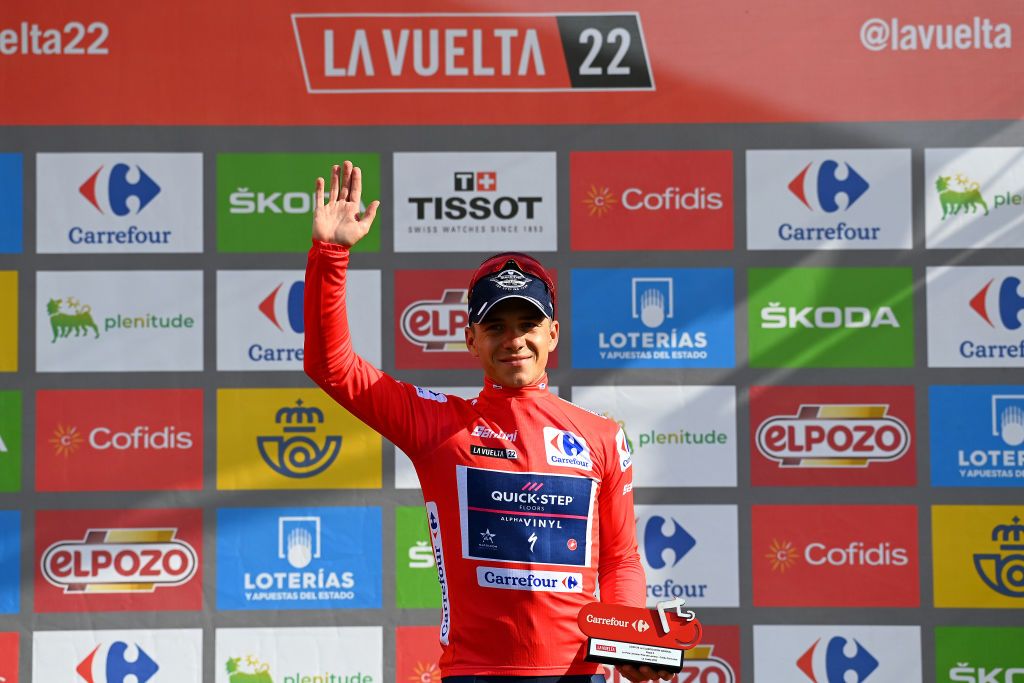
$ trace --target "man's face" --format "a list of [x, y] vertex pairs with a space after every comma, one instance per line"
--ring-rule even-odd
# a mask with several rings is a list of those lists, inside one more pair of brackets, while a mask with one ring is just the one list
[[523, 299], [510, 298], [496, 305], [480, 323], [471, 324], [466, 330], [466, 344], [471, 354], [479, 360], [486, 375], [504, 386], [519, 387], [535, 383], [544, 374], [549, 354], [556, 348], [558, 341], [558, 322], [548, 319], [533, 305]]

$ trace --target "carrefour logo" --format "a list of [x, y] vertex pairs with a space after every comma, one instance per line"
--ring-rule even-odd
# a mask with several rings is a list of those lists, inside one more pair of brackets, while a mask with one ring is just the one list
[[[674, 519], [668, 519], [654, 514], [644, 525], [643, 536], [645, 559], [648, 565], [654, 569], [662, 569], [668, 566], [675, 567], [696, 545], [696, 539], [689, 533]], [[672, 560], [670, 565], [665, 559], [665, 552], [669, 552]], [[671, 531], [666, 533], [664, 528], [671, 521]]]
[[[824, 642], [820, 638], [812, 644], [796, 662], [797, 667], [814, 683], [839, 683], [850, 680], [855, 680], [861, 683], [866, 681], [879, 666], [879, 660], [858, 641], [840, 636], [835, 636]], [[851, 673], [855, 678], [850, 678]]]
[[[991, 327], [995, 329], [998, 325], [1007, 330], [1018, 330], [1021, 326], [1019, 315], [1024, 307], [1024, 298], [1020, 294], [1021, 279], [1015, 276], [996, 279], [991, 279], [970, 299], [970, 307]], [[989, 292], [995, 282], [996, 287], [990, 296]]]
[[[830, 159], [818, 163], [817, 172], [810, 172], [815, 162], [808, 163], [788, 184], [787, 189], [811, 211], [818, 209], [833, 214], [843, 208], [851, 208], [869, 188], [869, 183], [848, 163], [843, 162], [841, 171], [840, 162]], [[845, 206], [841, 207], [838, 201], [840, 195], [845, 196]]]
[[933, 366], [955, 367], [968, 366], [1006, 367], [1021, 365], [1024, 361], [1024, 333], [1020, 315], [1024, 308], [1024, 294], [1022, 290], [1022, 269], [1018, 267], [975, 266], [971, 267], [931, 267], [927, 269], [928, 295], [928, 328], [929, 364]]
[[76, 673], [87, 683], [122, 683], [130, 677], [137, 683], [147, 683], [160, 669], [158, 663], [137, 643], [130, 644], [119, 640], [108, 644], [102, 643], [96, 646], [75, 668]]
[[[116, 163], [105, 173], [102, 165], [85, 180], [79, 188], [79, 193], [102, 214], [108, 212], [118, 216], [125, 216], [131, 213], [140, 213], [161, 191], [160, 186], [139, 165], [131, 166], [125, 163]], [[129, 206], [129, 199], [135, 199], [135, 209]], [[130, 174], [135, 180], [130, 179]]]
[[[304, 281], [292, 282], [285, 293], [280, 292], [286, 283], [279, 284], [260, 302], [259, 311], [278, 329], [284, 332], [283, 322], [288, 325], [291, 331], [300, 334], [304, 332], [303, 304], [304, 300]], [[283, 316], [277, 313], [280, 307], [279, 299], [284, 302]]]

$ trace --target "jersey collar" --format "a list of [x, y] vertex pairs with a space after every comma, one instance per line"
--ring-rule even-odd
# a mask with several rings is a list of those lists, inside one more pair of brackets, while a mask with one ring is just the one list
[[488, 398], [504, 399], [517, 398], [539, 398], [549, 393], [548, 390], [548, 377], [546, 373], [535, 383], [521, 387], [506, 387], [485, 376], [482, 396]]

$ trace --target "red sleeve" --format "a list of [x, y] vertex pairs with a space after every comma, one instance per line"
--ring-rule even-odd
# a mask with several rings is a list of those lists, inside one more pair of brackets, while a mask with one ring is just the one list
[[640, 607], [646, 606], [646, 577], [640, 561], [636, 537], [636, 526], [633, 502], [631, 458], [623, 431], [619, 430], [613, 444], [604, 446], [608, 455], [598, 497], [599, 523], [600, 534], [599, 543], [600, 552], [598, 574], [601, 602]]
[[438, 434], [446, 421], [442, 419], [442, 404], [428, 392], [419, 393], [416, 387], [398, 381], [373, 366], [355, 353], [352, 347], [346, 307], [346, 275], [349, 258], [349, 248], [315, 240], [308, 257], [305, 279], [304, 318], [305, 322], [304, 369], [307, 375], [343, 407], [412, 457], [424, 451], [424, 446], [438, 443]]

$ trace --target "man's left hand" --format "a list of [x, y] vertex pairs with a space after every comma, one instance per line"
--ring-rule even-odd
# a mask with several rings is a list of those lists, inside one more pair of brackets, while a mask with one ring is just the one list
[[662, 670], [655, 670], [651, 667], [645, 665], [638, 667], [631, 665], [621, 665], [616, 667], [622, 676], [626, 678], [633, 683], [640, 683], [643, 681], [660, 679], [667, 681], [671, 680], [676, 674]]

